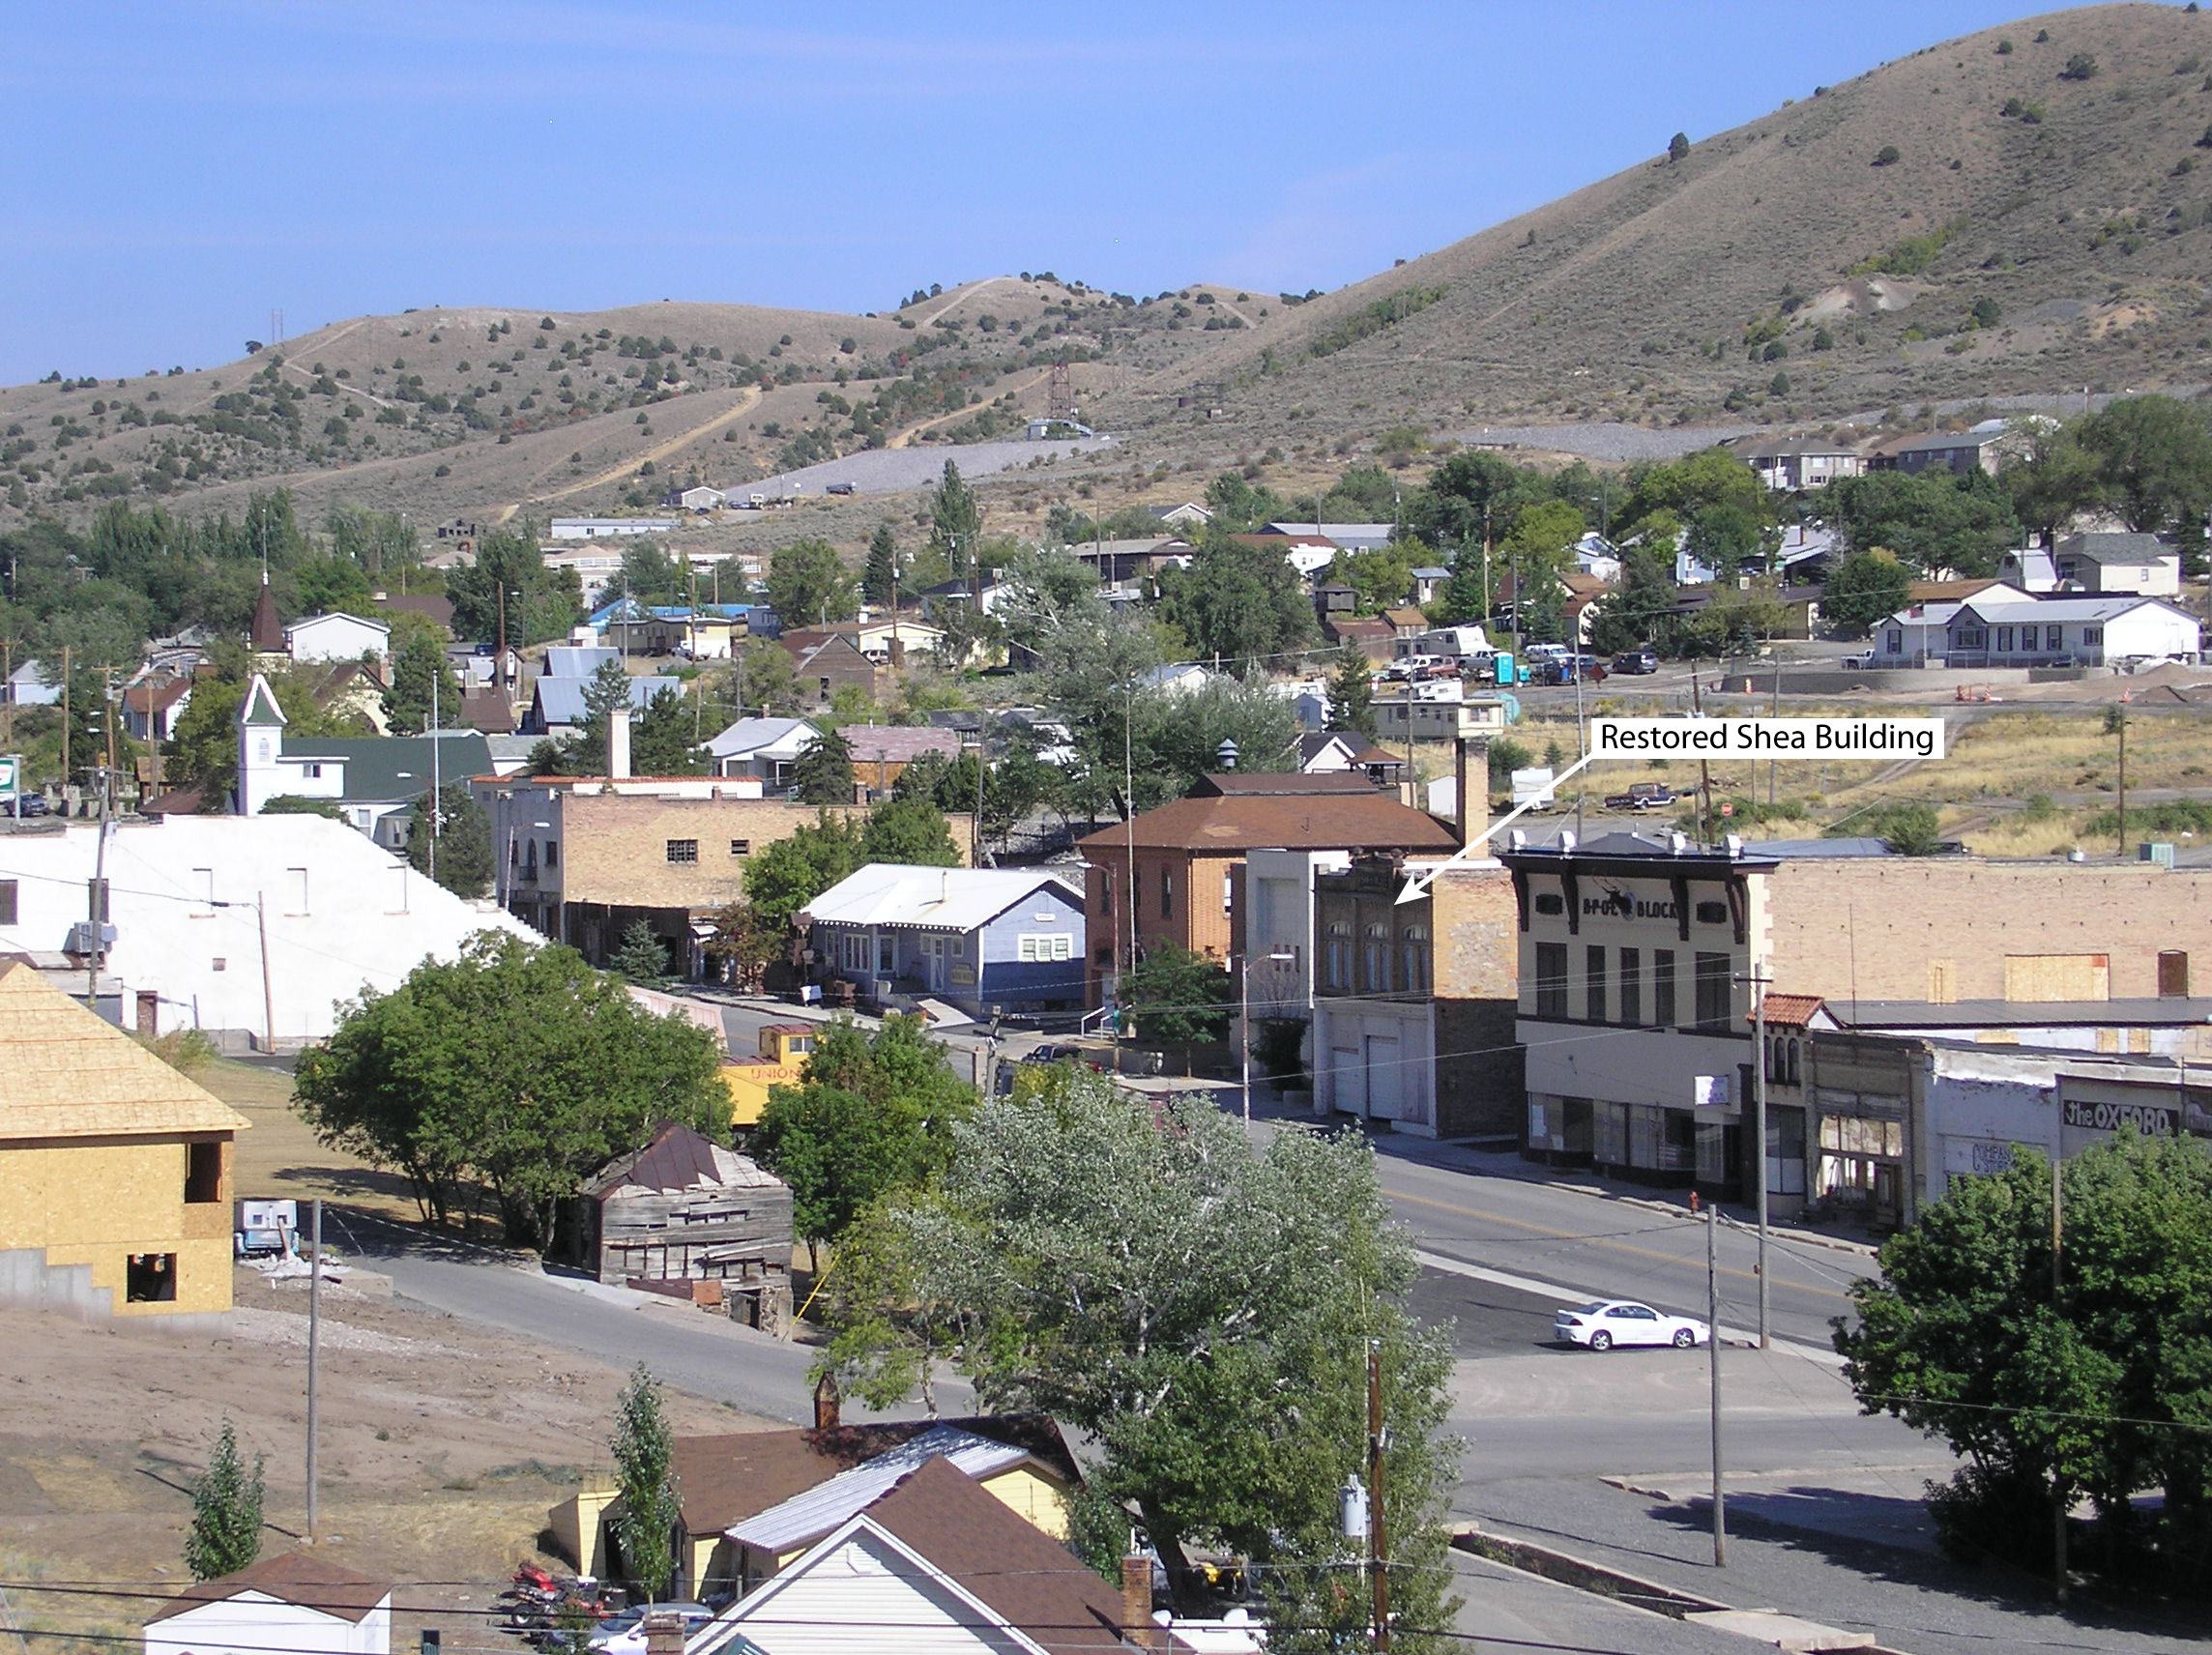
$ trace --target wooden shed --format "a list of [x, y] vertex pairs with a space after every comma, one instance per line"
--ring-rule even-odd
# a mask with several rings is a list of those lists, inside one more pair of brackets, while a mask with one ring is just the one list
[[610, 1164], [582, 1186], [576, 1237], [578, 1261], [603, 1282], [665, 1292], [674, 1288], [702, 1307], [726, 1309], [732, 1318], [781, 1335], [788, 1334], [791, 1309], [792, 1197], [785, 1184], [746, 1157], [713, 1143], [687, 1126], [672, 1122], [661, 1124], [644, 1148]]

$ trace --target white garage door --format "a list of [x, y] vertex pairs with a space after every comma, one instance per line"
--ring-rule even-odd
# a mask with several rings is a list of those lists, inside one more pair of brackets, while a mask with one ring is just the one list
[[1367, 1035], [1364, 1040], [1367, 1104], [1365, 1113], [1374, 1118], [1393, 1120], [1402, 1119], [1405, 1091], [1405, 1072], [1400, 1060], [1400, 1041], [1394, 1036]]

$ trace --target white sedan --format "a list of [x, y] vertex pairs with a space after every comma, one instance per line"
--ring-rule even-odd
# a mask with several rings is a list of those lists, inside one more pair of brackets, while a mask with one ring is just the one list
[[1559, 1310], [1555, 1319], [1555, 1337], [1559, 1343], [1584, 1346], [1596, 1352], [1617, 1346], [1672, 1346], [1683, 1350], [1706, 1343], [1711, 1335], [1706, 1323], [1693, 1319], [1668, 1316], [1637, 1301], [1598, 1301]]

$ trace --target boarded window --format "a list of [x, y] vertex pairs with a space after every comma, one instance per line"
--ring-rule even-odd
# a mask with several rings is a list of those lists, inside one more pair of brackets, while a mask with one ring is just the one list
[[18, 882], [12, 880], [0, 881], [0, 925], [13, 926], [18, 923]]
[[1725, 1031], [1730, 1029], [1732, 993], [1732, 956], [1725, 954], [1699, 952], [1696, 957], [1695, 1006], [1697, 1027], [1706, 1031]]
[[2102, 1001], [2110, 998], [2110, 956], [2103, 954], [2006, 956], [2005, 963], [2005, 999], [2014, 1002], [2068, 1002]]
[[[2160, 998], [2188, 998], [2190, 993], [2189, 980], [2189, 956], [2186, 951], [2167, 950], [2159, 953], [2157, 963], [2157, 993]], [[11, 909], [5, 887], [0, 887], [0, 923], [7, 923]]]
[[309, 915], [308, 872], [304, 866], [285, 869], [283, 885], [286, 915], [301, 916]]
[[1563, 944], [1536, 943], [1535, 947], [1535, 1008], [1537, 1017], [1562, 1019], [1568, 1016], [1568, 984], [1567, 948]]
[[1588, 945], [1586, 949], [1586, 1017], [1591, 1023], [1607, 1022], [1607, 951], [1602, 945]]
[[1668, 1028], [1676, 1026], [1676, 1002], [1675, 955], [1673, 950], [1655, 950], [1653, 956], [1653, 1023], [1655, 1027]]
[[1623, 946], [1618, 952], [1619, 1018], [1624, 1025], [1637, 1026], [1642, 1025], [1641, 962], [1641, 949]]

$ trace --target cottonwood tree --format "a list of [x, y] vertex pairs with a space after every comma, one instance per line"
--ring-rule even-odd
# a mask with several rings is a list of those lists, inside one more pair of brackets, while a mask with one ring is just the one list
[[425, 960], [390, 993], [370, 992], [345, 1008], [331, 1040], [301, 1055], [293, 1102], [323, 1143], [408, 1176], [425, 1218], [445, 1224], [474, 1182], [490, 1193], [512, 1241], [538, 1246], [551, 1238], [556, 1205], [608, 1160], [643, 1146], [655, 1124], [672, 1119], [713, 1133], [726, 1114], [716, 1044], [709, 1033], [678, 1016], [657, 1017], [638, 1006], [617, 980], [594, 971], [575, 950], [554, 944], [532, 948], [512, 935], [483, 932], [469, 940], [456, 961]]
[[984, 1408], [1045, 1410], [1093, 1437], [1104, 1458], [1092, 1476], [1099, 1496], [1132, 1509], [1166, 1567], [1179, 1611], [1193, 1613], [1205, 1595], [1186, 1550], [1216, 1546], [1251, 1557], [1260, 1593], [1278, 1621], [1269, 1647], [1340, 1649], [1366, 1617], [1365, 1594], [1342, 1590], [1357, 1548], [1337, 1534], [1337, 1491], [1366, 1461], [1366, 1351], [1378, 1350], [1389, 1441], [1386, 1496], [1396, 1648], [1441, 1650], [1451, 1614], [1444, 1507], [1455, 1446], [1442, 1438], [1449, 1345], [1400, 1306], [1415, 1263], [1377, 1186], [1372, 1150], [1353, 1134], [1280, 1133], [1263, 1154], [1216, 1109], [1183, 1100], [1159, 1111], [1072, 1064], [1031, 1087], [1028, 1099], [987, 1101], [952, 1129], [952, 1156], [935, 1185], [879, 1203], [850, 1233], [825, 1291], [832, 1338], [821, 1365], [862, 1400], [888, 1407], [945, 1365], [968, 1374]]
[[775, 550], [765, 585], [769, 603], [787, 628], [795, 629], [852, 619], [857, 612], [859, 596], [855, 581], [830, 542], [818, 538], [806, 538]]
[[1862, 632], [1904, 608], [1910, 595], [1910, 575], [1892, 553], [1880, 549], [1853, 554], [1842, 560], [1832, 571], [1820, 604], [1823, 612], [1831, 621]]
[[[1889, 1412], [1948, 1444], [1965, 1464], [1931, 1501], [1939, 1539], [1957, 1555], [2052, 1567], [2054, 1510], [2085, 1496], [2094, 1503], [2095, 1544], [2077, 1551], [2075, 1563], [2134, 1583], [2201, 1590], [2212, 1546], [2212, 1156], [2196, 1138], [2144, 1138], [2125, 1129], [2066, 1162], [2062, 1170], [2063, 1238], [2054, 1269], [2052, 1167], [2038, 1152], [2018, 1149], [2008, 1172], [1965, 1179], [1880, 1251], [1880, 1274], [1851, 1286], [1856, 1326], [1838, 1321], [1835, 1342], [1864, 1412]], [[2155, 1510], [2139, 1507], [2135, 1496], [2155, 1489], [2165, 1497]]]
[[191, 1486], [193, 1513], [185, 1540], [185, 1561], [193, 1579], [204, 1581], [232, 1574], [255, 1561], [260, 1550], [264, 1496], [263, 1457], [256, 1454], [249, 1469], [241, 1456], [232, 1423], [224, 1419], [211, 1450], [207, 1469]]
[[679, 1493], [673, 1477], [673, 1437], [663, 1409], [660, 1386], [641, 1361], [633, 1371], [618, 1402], [615, 1427], [609, 1442], [622, 1507], [616, 1531], [627, 1579], [643, 1595], [640, 1601], [661, 1600], [675, 1573], [674, 1533], [679, 1515]]

